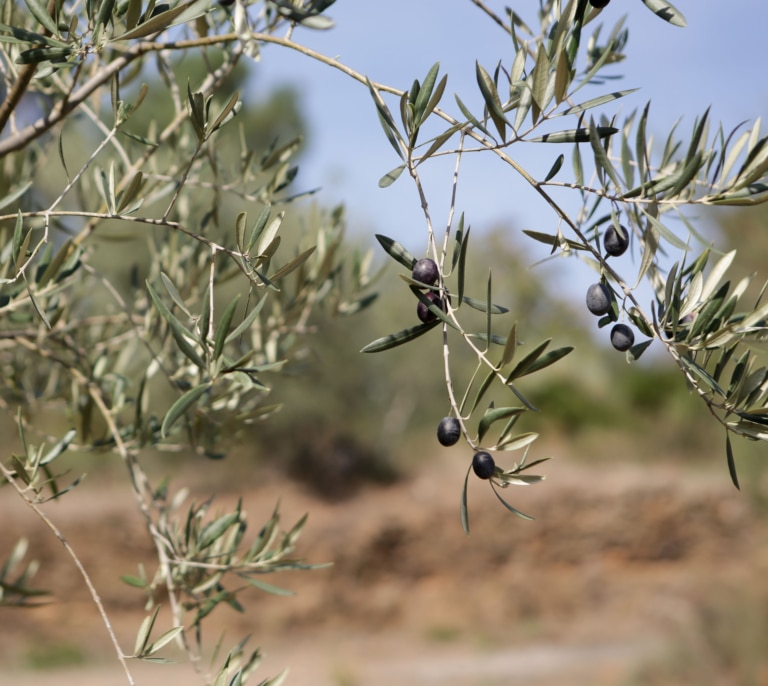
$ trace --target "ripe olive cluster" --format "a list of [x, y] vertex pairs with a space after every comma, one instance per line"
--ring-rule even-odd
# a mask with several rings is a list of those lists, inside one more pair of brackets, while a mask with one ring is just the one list
[[[440, 420], [437, 430], [437, 437], [442, 446], [451, 446], [456, 444], [461, 436], [461, 425], [458, 419], [454, 417], [445, 417]], [[479, 478], [485, 480], [489, 479], [493, 476], [495, 468], [495, 461], [491, 454], [485, 451], [476, 451], [473, 457], [472, 464], [472, 469]]]
[[[586, 298], [587, 309], [596, 316], [603, 316], [611, 312], [614, 301], [614, 293], [605, 283], [599, 282], [590, 286], [587, 291]], [[627, 229], [622, 226], [611, 225], [605, 232], [603, 238], [603, 247], [607, 255], [617, 257], [623, 255], [629, 244], [629, 235]], [[619, 323], [613, 326], [610, 335], [611, 343], [616, 350], [623, 351], [629, 350], [634, 344], [634, 332], [627, 324]], [[597, 4], [597, 0], [590, 0], [595, 7], [603, 7], [608, 3]]]
[[[412, 272], [412, 279], [426, 286], [434, 286], [438, 283], [439, 275], [439, 269], [435, 261], [429, 258], [422, 258], [415, 263]], [[429, 323], [433, 322], [437, 319], [437, 315], [429, 309], [425, 303], [420, 300], [417, 306], [417, 316], [419, 320], [425, 323]], [[433, 290], [427, 290], [424, 296], [428, 301], [444, 311], [445, 309], [445, 303], [439, 293]]]

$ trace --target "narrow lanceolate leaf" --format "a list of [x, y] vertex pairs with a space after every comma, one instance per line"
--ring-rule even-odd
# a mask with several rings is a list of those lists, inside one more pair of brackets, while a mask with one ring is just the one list
[[638, 90], [637, 88], [615, 92], [591, 99], [571, 107], [552, 116], [552, 117], [570, 115], [579, 113], [621, 98]]
[[674, 7], [671, 3], [666, 0], [643, 0], [644, 4], [659, 17], [672, 24], [679, 27], [686, 27], [687, 23], [682, 13]]
[[423, 323], [377, 339], [364, 347], [361, 351], [365, 353], [382, 352], [409, 342], [421, 336], [440, 324], [440, 320], [436, 320], [435, 322]]
[[378, 91], [370, 80], [366, 79], [368, 87], [375, 104], [381, 125], [389, 142], [400, 158], [404, 158], [401, 144], [402, 140], [398, 132], [393, 118], [380, 95]]
[[470, 227], [468, 226], [463, 236], [460, 249], [458, 261], [458, 274], [457, 278], [458, 284], [458, 296], [460, 304], [463, 300], [464, 296], [464, 290], [466, 267], [466, 259], [468, 244], [468, 240], [470, 232]]
[[442, 309], [436, 304], [427, 298], [425, 294], [421, 292], [422, 291], [413, 285], [409, 287], [413, 293], [421, 303], [425, 305], [431, 313], [435, 315], [440, 321], [454, 329], [458, 330], [457, 326], [448, 317], [443, 309]]
[[740, 487], [736, 469], [734, 456], [730, 439], [730, 435], [726, 432], [726, 452], [728, 469], [732, 482], [736, 488], [740, 490]]
[[27, 292], [34, 309], [37, 314], [43, 322], [47, 329], [51, 329], [51, 325], [49, 320], [45, 313], [43, 308], [35, 297], [31, 289], [27, 288]]
[[137, 634], [134, 651], [134, 657], [142, 654], [148, 642], [149, 637], [160, 609], [159, 604], [155, 609], [152, 615], [148, 615], [143, 621]]
[[266, 297], [262, 297], [256, 305], [237, 327], [228, 335], [225, 342], [228, 343], [236, 339], [244, 333], [249, 330], [259, 315], [266, 301]]
[[161, 316], [166, 320], [170, 328], [175, 341], [185, 356], [201, 369], [205, 369], [206, 366], [200, 355], [188, 340], [192, 335], [170, 311], [163, 301], [162, 301], [147, 280], [146, 285], [151, 298]]
[[13, 203], [25, 193], [32, 185], [33, 181], [29, 181], [23, 184], [15, 190], [0, 199], [0, 209], [2, 209], [9, 205]]
[[487, 129], [469, 110], [460, 99], [458, 95], [455, 94], [454, 96], [458, 106], [463, 115], [473, 127], [479, 130], [491, 138], [490, 132]]
[[267, 226], [260, 238], [255, 252], [260, 256], [269, 254], [269, 249], [273, 244], [281, 225], [285, 215], [285, 210], [276, 215]]
[[723, 193], [718, 195], [711, 199], [707, 199], [708, 204], [731, 206], [750, 206], [764, 203], [768, 197], [768, 184], [758, 183], [754, 183], [737, 191]]
[[[613, 183], [617, 188], [621, 188], [620, 182], [601, 140], [604, 136], [602, 135], [600, 130], [604, 128], [614, 128], [612, 127], [599, 127], [594, 125], [590, 125], [589, 130], [589, 139], [594, 155], [596, 166], [605, 171]], [[614, 133], [619, 130], [615, 129]]]
[[98, 28], [102, 26], [106, 26], [112, 16], [115, 0], [101, 0], [101, 2], [95, 23], [95, 27]]
[[38, 22], [48, 31], [53, 35], [58, 35], [58, 28], [55, 22], [47, 10], [46, 3], [41, 2], [41, 0], [24, 0], [31, 13]]
[[500, 369], [513, 360], [517, 345], [517, 340], [516, 331], [517, 323], [514, 322], [507, 336], [507, 339], [498, 368]]
[[725, 392], [709, 373], [691, 359], [685, 356], [680, 356], [680, 360], [686, 368], [690, 370], [693, 374], [697, 376], [711, 389], [720, 395], [724, 397], [726, 396]]
[[470, 532], [467, 500], [468, 481], [470, 470], [468, 469], [463, 485], [460, 506], [460, 517], [463, 530], [468, 536]]
[[186, 413], [200, 398], [211, 386], [211, 383], [205, 383], [197, 386], [184, 393], [179, 399], [175, 401], [166, 414], [162, 422], [161, 431], [163, 438], [167, 436], [169, 431], [176, 421]]
[[506, 451], [514, 451], [526, 448], [539, 438], [539, 434], [534, 432], [528, 432], [506, 439], [497, 446]]
[[[590, 130], [586, 128], [580, 128], [555, 132], [532, 138], [525, 140], [529, 142], [560, 143], [590, 142]], [[597, 138], [606, 138], [618, 132], [618, 129], [614, 127], [600, 126], [594, 128]]]
[[522, 512], [511, 505], [505, 500], [500, 496], [496, 489], [492, 483], [492, 489], [494, 493], [498, 499], [502, 504], [506, 508], [510, 511], [517, 516], [521, 518], [532, 522], [534, 518]]
[[174, 302], [190, 319], [192, 316], [185, 304], [183, 299], [175, 286], [169, 277], [163, 272], [160, 273], [160, 278], [166, 290]]
[[[439, 61], [431, 67], [420, 88], [414, 104], [414, 121], [416, 127], [420, 126], [423, 121], [430, 113], [427, 109], [427, 105], [431, 99], [439, 71]], [[445, 76], [441, 85], [443, 90], [445, 86]]]
[[240, 109], [239, 92], [235, 91], [227, 103], [214, 121], [209, 127], [209, 134], [217, 130], [236, 116]]
[[117, 212], [121, 213], [134, 201], [144, 184], [143, 172], [139, 171], [135, 173], [126, 189], [119, 195], [117, 206]]
[[401, 164], [390, 171], [380, 178], [378, 184], [380, 188], [384, 188], [388, 187], [394, 183], [400, 176], [405, 169], [407, 164]]
[[528, 373], [529, 369], [543, 353], [546, 349], [551, 341], [551, 339], [547, 339], [541, 343], [524, 357], [515, 367], [508, 376], [506, 382], [508, 383], [515, 379]]
[[476, 78], [490, 116], [499, 134], [500, 140], [505, 140], [505, 135], [506, 121], [497, 89], [495, 83], [491, 77], [478, 61], [476, 63]]
[[548, 352], [540, 357], [528, 367], [524, 374], [518, 374], [518, 377], [534, 373], [546, 367], [550, 366], [564, 357], [573, 350], [573, 346], [566, 346]]
[[21, 211], [19, 208], [17, 215], [12, 242], [12, 258], [14, 263], [18, 264], [21, 251], [22, 239], [23, 219]]
[[538, 47], [535, 66], [532, 76], [532, 94], [533, 98], [532, 109], [532, 116], [534, 125], [537, 122], [542, 112], [546, 107], [548, 103], [547, 87], [549, 81], [550, 63], [546, 48], [542, 42]]
[[709, 300], [717, 289], [720, 282], [733, 262], [736, 255], [737, 250], [732, 250], [719, 259], [710, 272], [702, 288], [701, 297], [702, 300]]
[[278, 269], [275, 273], [270, 276], [271, 281], [277, 281], [292, 273], [308, 260], [315, 251], [317, 246], [314, 246], [304, 251], [284, 265]]
[[374, 235], [385, 251], [394, 259], [411, 271], [417, 260], [402, 244], [392, 239], [380, 234]]
[[176, 626], [165, 632], [148, 646], [146, 648], [144, 654], [148, 656], [157, 652], [174, 639], [177, 635], [183, 631], [184, 627], [182, 626]]
[[451, 264], [451, 270], [455, 269], [458, 263], [464, 238], [464, 216], [463, 212], [460, 216], [457, 229], [455, 233], [455, 238], [454, 247]]
[[555, 161], [550, 170], [547, 174], [544, 179], [544, 183], [549, 181], [558, 173], [562, 166], [564, 162], [564, 155], [560, 154]]
[[239, 298], [239, 294], [233, 298], [222, 316], [215, 333], [213, 357], [214, 360], [218, 359], [222, 354], [226, 340], [227, 340], [231, 324]]
[[75, 429], [71, 429], [54, 445], [48, 453], [39, 460], [39, 465], [42, 466], [51, 462], [60, 456], [64, 452], [65, 452], [78, 433]]
[[558, 54], [557, 58], [555, 82], [554, 87], [554, 91], [556, 102], [559, 105], [567, 96], [567, 90], [572, 80], [574, 72], [571, 68], [566, 50], [561, 50]]
[[544, 244], [556, 247], [560, 246], [563, 241], [571, 248], [577, 250], [588, 250], [587, 246], [582, 243], [570, 239], [566, 239], [561, 236], [526, 229], [522, 231], [531, 238]]
[[477, 310], [485, 313], [489, 311], [492, 314], [503, 314], [509, 312], [508, 308], [493, 304], [490, 305], [490, 311], [487, 302], [474, 299], [463, 295], [462, 302]]
[[210, 10], [210, 0], [190, 0], [158, 14], [132, 29], [110, 39], [113, 41], [126, 40], [145, 37], [191, 20]]
[[3, 36], [0, 40], [10, 43], [44, 45], [57, 48], [68, 48], [67, 43], [42, 34], [26, 30], [22, 28], [8, 25], [0, 23], [0, 32], [9, 33], [13, 36], [13, 40]]
[[426, 160], [444, 145], [455, 133], [461, 129], [463, 125], [461, 123], [457, 123], [426, 143], [430, 143], [429, 147], [426, 152], [420, 155], [418, 159], [418, 164], [420, 164]]
[[296, 592], [273, 585], [251, 576], [239, 575], [249, 584], [261, 590], [274, 595], [287, 596], [292, 596]]
[[502, 407], [500, 408], [491, 408], [487, 410], [479, 422], [478, 431], [478, 441], [481, 442], [489, 429], [495, 422], [515, 416], [527, 411], [524, 407]]

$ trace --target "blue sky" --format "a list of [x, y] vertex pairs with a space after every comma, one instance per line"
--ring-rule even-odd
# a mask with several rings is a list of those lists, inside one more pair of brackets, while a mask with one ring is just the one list
[[[711, 105], [713, 122], [722, 122], [727, 130], [768, 110], [768, 94], [764, 73], [765, 31], [768, 26], [768, 5], [762, 0], [732, 0], [727, 4], [710, 0], [677, 0], [676, 5], [687, 17], [688, 28], [676, 28], [654, 16], [639, 0], [613, 0], [602, 14], [604, 36], [624, 13], [629, 31], [626, 60], [611, 71], [624, 77], [603, 87], [612, 90], [640, 88], [638, 92], [619, 101], [620, 117], [652, 101], [649, 128], [660, 139], [680, 117], [683, 136], [691, 127], [695, 116]], [[379, 189], [377, 179], [400, 162], [383, 135], [367, 90], [343, 74], [289, 50], [271, 46], [255, 70], [255, 97], [278, 85], [292, 84], [299, 90], [310, 128], [310, 146], [299, 175], [299, 187], [322, 186], [321, 203], [345, 202], [352, 229], [369, 234], [383, 233], [402, 241], [415, 251], [424, 250], [425, 223], [413, 183], [403, 175], [391, 188]], [[439, 60], [442, 73], [449, 73], [448, 84], [441, 106], [459, 117], [453, 94], [457, 92], [475, 113], [483, 111], [475, 77], [475, 59], [491, 71], [500, 58], [509, 66], [513, 55], [508, 37], [468, 0], [339, 0], [327, 12], [337, 23], [331, 31], [296, 30], [294, 39], [342, 61], [376, 81], [407, 89], [415, 77], [421, 80], [433, 63]], [[518, 229], [554, 230], [557, 223], [542, 201], [491, 154], [465, 158], [460, 179], [458, 211], [464, 211], [474, 230], [502, 223]], [[433, 162], [425, 178], [432, 215], [437, 226], [445, 226], [449, 205], [451, 162]], [[561, 150], [569, 160], [568, 146], [525, 146], [529, 150], [511, 152], [533, 171], [544, 175]], [[513, 6], [531, 25], [535, 21], [534, 0], [524, 0]], [[487, 0], [487, 5], [503, 17], [505, 2]], [[582, 90], [583, 100], [606, 92], [591, 86]], [[537, 257], [542, 254], [538, 247], [521, 237]]]

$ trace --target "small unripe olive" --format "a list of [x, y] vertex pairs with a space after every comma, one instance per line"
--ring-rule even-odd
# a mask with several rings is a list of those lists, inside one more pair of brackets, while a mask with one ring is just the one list
[[604, 283], [595, 283], [588, 288], [586, 296], [586, 303], [587, 307], [592, 314], [600, 316], [607, 314], [611, 309], [612, 298], [610, 289]]
[[627, 250], [629, 243], [629, 236], [626, 228], [620, 225], [618, 231], [614, 225], [610, 225], [604, 235], [604, 249], [607, 254], [613, 256], [620, 256]]
[[422, 258], [415, 263], [412, 273], [412, 279], [419, 282], [430, 286], [437, 283], [439, 276], [439, 270], [435, 261], [428, 258]]
[[472, 468], [476, 475], [481, 479], [490, 479], [494, 472], [495, 468], [495, 462], [493, 457], [488, 452], [482, 451], [478, 451], [473, 455]]
[[437, 438], [441, 445], [446, 446], [451, 446], [457, 443], [461, 435], [461, 425], [458, 419], [454, 417], [444, 417], [440, 422], [437, 429]]
[[590, 3], [593, 7], [598, 8], [603, 8], [607, 6], [609, 4], [610, 0], [589, 0]]
[[634, 334], [632, 330], [629, 326], [619, 323], [612, 328], [610, 337], [611, 343], [616, 350], [625, 351], [632, 347], [634, 343]]
[[[437, 315], [430, 310], [420, 299], [417, 306], [417, 315], [420, 320], [425, 323], [429, 323], [434, 321], [437, 319]], [[435, 291], [430, 291], [424, 294], [425, 298], [436, 305], [442, 310], [446, 309], [441, 298]]]

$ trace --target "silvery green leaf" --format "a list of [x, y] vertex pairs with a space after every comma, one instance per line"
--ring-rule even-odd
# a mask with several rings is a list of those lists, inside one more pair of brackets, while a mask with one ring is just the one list
[[643, 0], [643, 3], [658, 16], [673, 25], [683, 28], [687, 26], [685, 18], [681, 12], [674, 7], [671, 3], [666, 0]]

